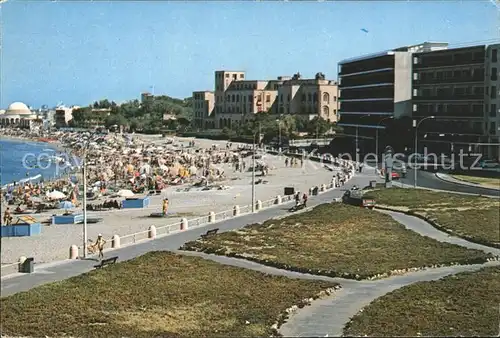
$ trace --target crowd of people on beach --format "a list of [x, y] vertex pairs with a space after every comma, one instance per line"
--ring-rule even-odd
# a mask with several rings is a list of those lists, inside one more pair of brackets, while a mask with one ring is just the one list
[[[95, 210], [99, 210], [105, 205], [112, 208], [119, 207], [120, 203], [116, 200], [109, 200], [109, 197], [122, 197], [115, 194], [126, 189], [134, 194], [146, 194], [150, 191], [160, 191], [169, 186], [188, 183], [194, 186], [205, 186], [222, 181], [226, 178], [222, 164], [232, 165], [235, 170], [241, 171], [247, 168], [244, 158], [252, 154], [251, 149], [244, 146], [234, 147], [232, 143], [227, 143], [225, 149], [220, 149], [216, 144], [207, 149], [197, 147], [194, 140], [186, 143], [180, 142], [173, 138], [164, 138], [152, 141], [146, 141], [133, 135], [121, 134], [98, 134], [86, 132], [31, 132], [26, 130], [2, 129], [0, 134], [36, 141], [41, 138], [55, 140], [53, 145], [64, 152], [66, 159], [58, 169], [61, 175], [52, 180], [46, 180], [42, 177], [39, 182], [13, 182], [2, 188], [1, 201], [4, 206], [19, 206], [13, 213], [9, 210], [10, 216], [4, 219], [4, 225], [14, 214], [42, 212], [46, 210], [57, 209], [61, 202], [70, 202], [74, 208], [81, 203], [83, 195], [83, 180], [82, 165], [85, 160], [85, 176], [87, 187], [87, 197], [89, 201], [96, 201]], [[260, 168], [265, 175], [270, 168], [263, 161], [259, 161]], [[104, 203], [98, 200], [105, 199]], [[92, 205], [89, 210], [94, 209]]]

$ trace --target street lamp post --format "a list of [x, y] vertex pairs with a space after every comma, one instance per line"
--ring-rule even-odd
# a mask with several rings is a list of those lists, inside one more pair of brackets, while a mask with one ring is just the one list
[[87, 233], [87, 195], [86, 162], [86, 150], [84, 150], [83, 157], [82, 176], [83, 174], [83, 251], [84, 249], [83, 256], [85, 258], [87, 258], [88, 254], [87, 249], [88, 234]]
[[255, 193], [255, 176], [256, 156], [256, 134], [258, 133], [254, 133], [253, 138], [253, 146], [252, 165], [252, 207], [251, 209], [253, 214], [255, 211], [256, 198]]
[[379, 147], [379, 139], [378, 141], [379, 133], [379, 128], [378, 128], [382, 122], [389, 119], [393, 119], [393, 116], [389, 116], [382, 119], [378, 122], [376, 130], [376, 148], [375, 152], [376, 156], [376, 166], [375, 171], [377, 171], [378, 165], [379, 151], [378, 153]]
[[[359, 125], [356, 125], [356, 131], [355, 144], [356, 148], [355, 150], [356, 162], [359, 162], [358, 149], [358, 141], [359, 129]], [[360, 121], [363, 117], [371, 116], [369, 113], [368, 115], [364, 115], [359, 118]], [[358, 122], [359, 124], [359, 121]]]
[[255, 176], [256, 156], [256, 136], [258, 132], [259, 136], [259, 141], [260, 143], [261, 131], [261, 125], [259, 122], [259, 130], [253, 134], [253, 145], [252, 166], [252, 207], [251, 209], [253, 214], [255, 211], [256, 200], [255, 187]]
[[413, 167], [414, 173], [414, 188], [417, 188], [417, 158], [416, 156], [418, 148], [418, 128], [420, 124], [424, 121], [428, 119], [433, 119], [436, 117], [434, 116], [429, 116], [422, 119], [417, 123], [417, 121], [413, 119], [413, 123], [415, 127], [415, 136], [414, 155], [414, 169]]
[[282, 140], [281, 133], [281, 119], [277, 119], [276, 121], [278, 124], [279, 137], [278, 140], [278, 150], [280, 154], [281, 152], [281, 138]]

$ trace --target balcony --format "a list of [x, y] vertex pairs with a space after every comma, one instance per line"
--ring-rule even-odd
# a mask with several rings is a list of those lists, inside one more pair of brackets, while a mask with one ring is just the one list
[[[386, 117], [385, 116], [371, 115], [364, 115], [360, 116], [350, 115], [341, 115], [341, 120], [340, 118], [339, 124], [352, 125], [374, 126], [378, 126], [381, 120], [382, 120]], [[382, 122], [382, 126], [386, 126], [386, 122], [390, 123], [388, 120], [384, 120], [386, 121]]]
[[383, 69], [394, 68], [394, 55], [384, 55], [384, 56], [348, 63], [341, 65], [341, 69], [339, 75], [341, 76], [349, 74], [368, 72], [376, 70]]
[[356, 99], [362, 99], [371, 98], [375, 99], [390, 98], [392, 99], [394, 96], [394, 86], [388, 86], [384, 87], [371, 87], [363, 88], [341, 89], [340, 96], [339, 100], [343, 101], [347, 100]]
[[378, 72], [366, 73], [343, 77], [340, 79], [340, 83], [339, 88], [362, 86], [385, 84], [389, 83], [392, 84], [394, 83], [394, 68], [387, 68]]
[[417, 101], [422, 102], [426, 101], [430, 102], [437, 101], [484, 101], [484, 94], [480, 93], [482, 94], [459, 95], [454, 95], [450, 94], [446, 95], [424, 96], [413, 96], [413, 101]]
[[448, 66], [452, 66], [454, 67], [462, 65], [475, 65], [484, 64], [485, 58], [485, 52], [483, 47], [481, 47], [474, 50], [464, 51], [459, 52], [450, 50], [440, 53], [434, 53], [415, 55], [419, 60], [418, 64], [413, 64], [413, 69], [439, 68]]
[[358, 101], [351, 102], [342, 102], [339, 109], [339, 113], [348, 112], [365, 113], [371, 112], [392, 113], [394, 110], [394, 106], [393, 101], [372, 101], [368, 102]]
[[428, 78], [416, 80], [413, 80], [413, 86], [425, 85], [432, 84], [444, 84], [467, 83], [484, 82], [485, 76], [484, 78], [484, 74], [481, 75], [477, 76], [459, 77], [443, 78], [439, 79], [435, 78]]

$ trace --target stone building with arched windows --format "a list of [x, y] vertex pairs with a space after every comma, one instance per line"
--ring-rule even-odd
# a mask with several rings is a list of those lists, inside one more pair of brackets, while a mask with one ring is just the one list
[[269, 112], [278, 116], [288, 114], [292, 114], [298, 117], [310, 120], [317, 116], [333, 122], [337, 122], [338, 102], [338, 87], [335, 81], [326, 80], [324, 73], [317, 73], [314, 78], [302, 79], [299, 72], [291, 76], [281, 76], [274, 80], [247, 80], [245, 72], [241, 71], [228, 71], [224, 70], [215, 72], [215, 91], [193, 92], [194, 116], [194, 126], [201, 129], [214, 129], [231, 128], [254, 118], [255, 114], [263, 112]]
[[4, 128], [25, 128], [29, 129], [38, 119], [37, 114], [32, 112], [27, 105], [21, 102], [15, 102], [10, 104], [6, 110], [0, 111], [0, 126]]

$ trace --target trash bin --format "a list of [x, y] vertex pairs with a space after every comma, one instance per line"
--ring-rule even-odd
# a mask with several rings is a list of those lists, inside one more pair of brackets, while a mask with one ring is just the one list
[[20, 271], [18, 272], [25, 273], [33, 273], [34, 271], [34, 258], [32, 257], [28, 257], [24, 262], [20, 264]]
[[370, 183], [370, 188], [376, 188], [376, 183], [378, 183], [374, 180], [371, 180]]
[[295, 190], [294, 187], [285, 187], [284, 190], [284, 195], [286, 196], [290, 195], [294, 195], [295, 194]]

